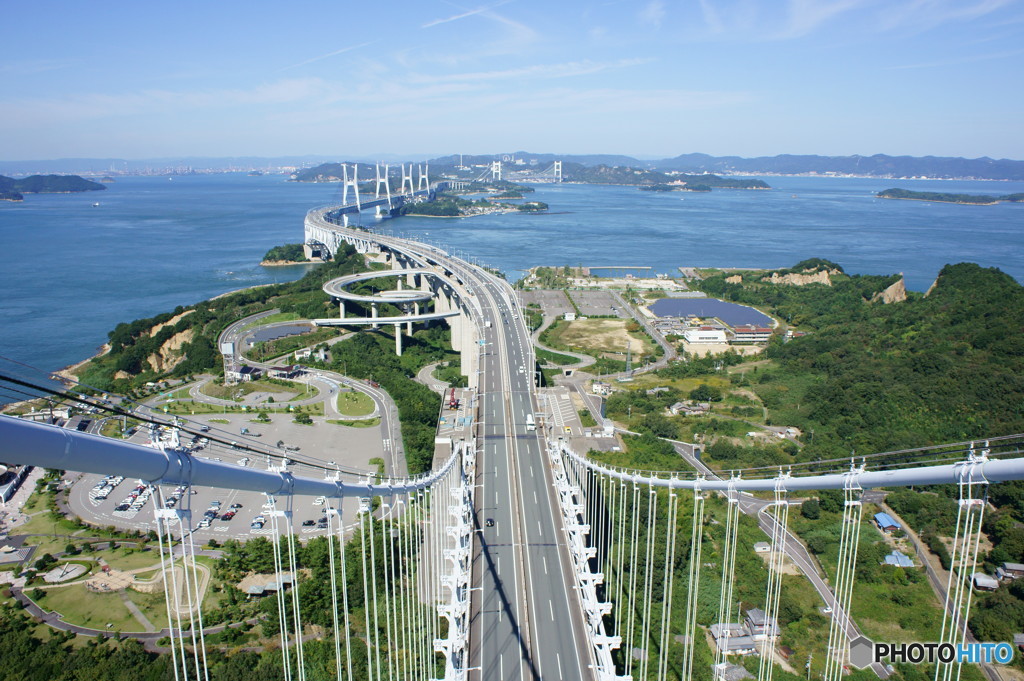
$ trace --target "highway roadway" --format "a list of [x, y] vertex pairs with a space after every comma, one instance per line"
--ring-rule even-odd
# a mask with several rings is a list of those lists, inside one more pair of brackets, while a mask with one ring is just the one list
[[563, 529], [541, 432], [527, 426], [527, 415], [536, 413], [533, 354], [528, 331], [507, 282], [428, 246], [378, 236], [380, 241], [400, 251], [445, 264], [473, 293], [472, 306], [479, 335], [479, 410], [475, 434], [478, 439], [477, 488], [474, 499], [476, 535], [472, 563], [469, 667], [471, 679], [485, 681], [552, 679], [572, 681], [592, 678], [593, 657], [586, 635]]

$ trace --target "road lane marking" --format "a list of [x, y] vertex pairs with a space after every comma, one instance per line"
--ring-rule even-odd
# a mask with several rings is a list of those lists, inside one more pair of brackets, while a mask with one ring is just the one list
[[[553, 605], [551, 600], [548, 601], [549, 608], [549, 612], [551, 620], [554, 621]], [[560, 679], [561, 677], [561, 672], [560, 675]]]
[[545, 575], [546, 574], [548, 574], [548, 568], [546, 560], [546, 556], [542, 556], [543, 566]]

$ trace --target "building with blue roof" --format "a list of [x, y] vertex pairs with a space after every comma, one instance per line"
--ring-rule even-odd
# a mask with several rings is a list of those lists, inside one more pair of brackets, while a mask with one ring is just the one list
[[893, 517], [883, 511], [875, 514], [873, 518], [875, 523], [882, 532], [889, 534], [895, 531], [901, 530], [901, 526], [899, 524]]
[[900, 551], [895, 550], [884, 557], [884, 564], [902, 568], [911, 568], [915, 566], [912, 559]]

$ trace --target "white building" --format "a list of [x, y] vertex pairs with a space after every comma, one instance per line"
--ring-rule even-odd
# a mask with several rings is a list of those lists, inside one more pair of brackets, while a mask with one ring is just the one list
[[709, 344], [726, 343], [727, 339], [724, 329], [707, 326], [685, 329], [683, 335], [686, 342], [692, 344]]

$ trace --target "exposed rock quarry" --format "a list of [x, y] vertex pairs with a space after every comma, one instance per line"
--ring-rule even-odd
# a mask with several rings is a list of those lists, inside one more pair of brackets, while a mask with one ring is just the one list
[[194, 329], [186, 329], [186, 330], [174, 335], [163, 344], [158, 352], [151, 354], [147, 359], [152, 368], [159, 373], [163, 373], [169, 371], [183, 359], [183, 355], [180, 351], [183, 344], [192, 340], [194, 335]]
[[800, 286], [811, 284], [823, 284], [831, 287], [831, 282], [830, 275], [840, 273], [835, 270], [819, 270], [811, 273], [791, 273], [780, 276], [777, 272], [773, 272], [771, 277], [763, 277], [762, 281], [774, 284], [784, 284]]
[[173, 317], [164, 323], [155, 325], [149, 330], [148, 335], [151, 337], [159, 333], [160, 330], [165, 327], [174, 325], [183, 318], [193, 313], [196, 310], [186, 310], [186, 311]]
[[875, 294], [871, 297], [871, 302], [880, 302], [887, 304], [906, 301], [907, 297], [904, 278], [902, 277], [882, 291]]

